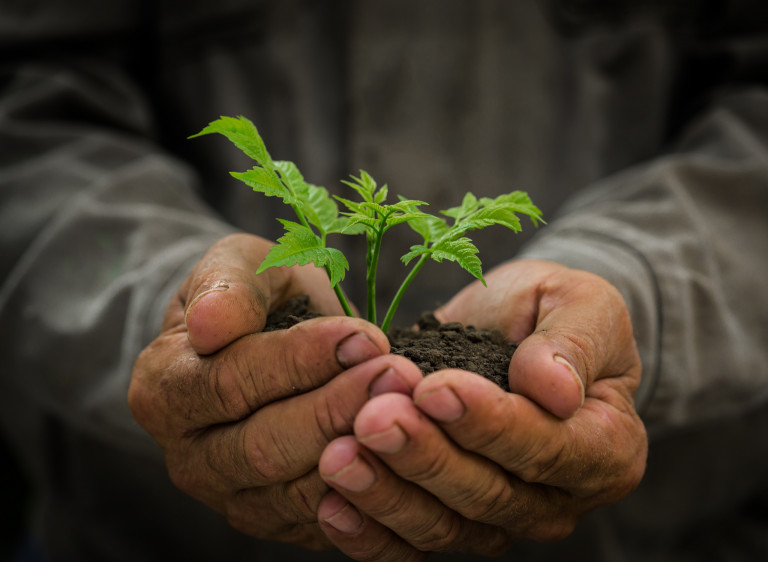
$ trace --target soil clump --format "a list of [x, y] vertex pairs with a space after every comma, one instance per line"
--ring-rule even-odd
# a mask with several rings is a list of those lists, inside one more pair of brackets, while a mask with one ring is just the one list
[[[419, 319], [416, 329], [406, 328], [391, 329], [388, 335], [391, 347], [391, 353], [404, 356], [416, 363], [425, 375], [441, 369], [452, 368], [462, 369], [477, 373], [494, 382], [504, 389], [508, 391], [508, 373], [509, 361], [517, 346], [507, 341], [501, 331], [481, 329], [455, 322], [440, 323], [431, 312], [424, 312]], [[281, 309], [269, 315], [264, 331], [286, 329], [301, 321], [321, 316], [308, 310], [309, 297], [304, 296], [292, 299]]]

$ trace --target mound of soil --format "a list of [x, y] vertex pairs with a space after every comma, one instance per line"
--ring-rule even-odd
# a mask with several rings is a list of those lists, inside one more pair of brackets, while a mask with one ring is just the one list
[[[417, 324], [417, 329], [393, 328], [388, 335], [391, 347], [391, 353], [404, 356], [415, 362], [426, 375], [438, 370], [448, 368], [457, 368], [477, 373], [494, 382], [508, 391], [508, 368], [510, 359], [517, 346], [505, 340], [501, 331], [478, 329], [472, 326], [465, 326], [457, 322], [441, 323], [430, 313], [423, 313]], [[268, 317], [266, 331], [285, 329], [301, 321], [321, 315], [308, 311], [308, 296], [291, 299], [285, 306]]]

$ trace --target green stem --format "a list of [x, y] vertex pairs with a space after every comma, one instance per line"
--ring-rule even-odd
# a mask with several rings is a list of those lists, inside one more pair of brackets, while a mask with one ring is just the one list
[[369, 251], [367, 273], [367, 296], [368, 320], [376, 325], [377, 322], [376, 297], [376, 286], [377, 268], [379, 259], [381, 244], [383, 236], [383, 229], [376, 230], [376, 238], [372, 247], [369, 247]]
[[[333, 288], [338, 300], [340, 303], [344, 311], [346, 316], [354, 317], [354, 313], [353, 313], [349, 304], [344, 294], [343, 293], [339, 284], [336, 284]], [[326, 271], [330, 274], [328, 271], [328, 267], [326, 267]]]
[[387, 332], [392, 321], [395, 313], [404, 294], [416, 275], [426, 262], [430, 254], [424, 254], [412, 269], [401, 285], [394, 297], [381, 326], [381, 330], [386, 333]]
[[312, 230], [309, 224], [300, 208], [298, 204], [292, 204], [291, 206], [300, 222], [304, 226], [309, 229]]

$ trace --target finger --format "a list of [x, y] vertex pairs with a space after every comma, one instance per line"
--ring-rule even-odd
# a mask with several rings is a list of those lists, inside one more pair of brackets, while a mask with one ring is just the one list
[[505, 392], [489, 381], [463, 371], [447, 370], [430, 375], [419, 384], [413, 394], [414, 403], [423, 412], [440, 423], [441, 427], [459, 446], [491, 460], [526, 482], [558, 487], [580, 497], [610, 493], [618, 499], [636, 487], [644, 471], [647, 442], [642, 424], [630, 403], [604, 398], [615, 391], [613, 381], [599, 381], [594, 384], [601, 397], [588, 397], [582, 409], [572, 419], [562, 420], [552, 415], [524, 396]]
[[456, 320], [502, 330], [510, 340], [520, 344], [510, 362], [509, 381], [511, 390], [529, 397], [558, 417], [568, 418], [578, 411], [592, 382], [602, 377], [625, 376], [628, 393], [633, 393], [639, 381], [640, 367], [627, 308], [619, 292], [605, 280], [587, 272], [570, 269], [553, 263], [533, 260], [520, 260], [496, 269], [487, 275], [488, 291], [477, 285], [471, 285], [461, 292], [439, 313], [442, 319]]
[[[513, 538], [548, 539], [565, 536], [572, 528], [569, 505], [572, 499], [558, 489], [527, 484], [488, 458], [460, 447], [403, 396], [387, 395], [371, 400], [359, 413], [355, 423], [355, 434], [359, 442], [375, 452], [390, 469], [402, 478], [429, 492], [452, 511], [461, 515], [468, 536], [445, 536], [443, 547], [487, 554], [501, 550]], [[387, 526], [401, 534], [395, 525], [404, 523], [388, 521]], [[350, 498], [354, 503], [365, 510], [357, 498]], [[482, 378], [466, 373], [469, 377]]]
[[[418, 551], [458, 550], [491, 554], [498, 554], [502, 545], [506, 542], [500, 529], [473, 522], [448, 508], [418, 482], [410, 482], [399, 477], [350, 435], [333, 441], [323, 453], [319, 465], [320, 476], [360, 512], [380, 523]], [[369, 530], [364, 540], [374, 543], [388, 538], [379, 531]], [[388, 398], [396, 396], [391, 394], [374, 399], [389, 402]], [[400, 396], [405, 399], [397, 404], [387, 404], [400, 407], [408, 401], [407, 397]], [[402, 549], [400, 545], [394, 544], [387, 548]], [[353, 542], [349, 536], [343, 543]], [[355, 540], [362, 540], [358, 533]]]
[[165, 320], [166, 329], [184, 322], [192, 348], [199, 354], [211, 354], [242, 336], [262, 330], [269, 312], [274, 311], [289, 298], [303, 294], [311, 294], [311, 304], [329, 314], [342, 314], [341, 308], [333, 293], [323, 270], [310, 266], [303, 268], [272, 268], [259, 275], [255, 273], [271, 247], [271, 243], [256, 236], [238, 234], [222, 238], [208, 251], [182, 286]]
[[201, 482], [206, 482], [206, 491], [214, 497], [239, 490], [293, 480], [312, 470], [329, 442], [338, 437], [352, 432], [355, 415], [371, 396], [380, 392], [399, 392], [409, 394], [422, 377], [418, 367], [403, 357], [385, 355], [349, 369], [315, 390], [267, 405], [242, 422], [208, 429], [190, 439], [189, 446], [175, 453], [168, 466], [174, 466], [171, 476], [177, 486], [191, 494], [201, 488]]
[[166, 318], [166, 330], [182, 320], [186, 326], [190, 343], [195, 351], [201, 354], [209, 354], [225, 346], [239, 337], [263, 329], [274, 293], [288, 282], [277, 272], [259, 276], [254, 274], [270, 249], [270, 243], [262, 238], [243, 234], [236, 234], [222, 239], [212, 246], [180, 288], [175, 306]]
[[334, 546], [319, 526], [317, 519], [317, 511], [322, 499], [329, 491], [327, 484], [321, 480], [316, 469], [296, 479], [282, 484], [244, 489], [231, 496], [222, 509], [220, 510], [232, 527], [245, 534], [261, 539], [299, 545], [312, 550], [326, 550]]
[[318, 508], [317, 515], [321, 528], [336, 547], [353, 560], [382, 562], [419, 561], [426, 560], [427, 554], [417, 550], [380, 523], [362, 513], [337, 492], [331, 491], [323, 499]]
[[539, 312], [535, 332], [521, 343], [510, 361], [509, 374], [510, 390], [528, 396], [561, 418], [570, 417], [580, 409], [591, 383], [600, 378], [623, 376], [628, 394], [634, 393], [640, 378], [640, 365], [628, 312], [620, 293], [609, 283], [590, 273], [562, 268], [557, 270], [543, 281], [540, 288]]
[[239, 339], [215, 355], [201, 357], [192, 349], [183, 332], [171, 333], [156, 340], [142, 353], [136, 362], [128, 396], [132, 412], [141, 425], [157, 438], [175, 439], [185, 432], [195, 431], [210, 425], [240, 420], [267, 403], [309, 391], [323, 384], [349, 367], [387, 353], [389, 346], [386, 336], [375, 326], [360, 319], [345, 317], [328, 317], [302, 322], [287, 330], [252, 334]]

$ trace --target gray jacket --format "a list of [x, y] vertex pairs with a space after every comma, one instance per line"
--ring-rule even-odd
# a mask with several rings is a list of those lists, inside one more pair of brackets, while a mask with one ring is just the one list
[[[489, 196], [516, 189], [528, 191], [550, 224], [510, 238], [491, 231], [476, 237], [486, 268], [519, 255], [542, 258], [598, 273], [619, 287], [630, 309], [645, 370], [635, 401], [651, 436], [647, 474], [638, 490], [622, 503], [589, 513], [568, 540], [550, 545], [519, 544], [501, 559], [644, 560], [755, 560], [768, 558], [768, 293], [768, 55], [763, 2], [614, 2], [463, 0], [373, 2], [202, 0], [189, 1], [71, 0], [30, 4], [12, 1], [0, 7], [0, 349], [0, 420], [7, 445], [31, 483], [28, 528], [51, 560], [336, 560], [336, 553], [314, 554], [283, 545], [260, 543], [232, 531], [219, 516], [171, 487], [159, 449], [132, 419], [125, 401], [132, 365], [139, 351], [156, 336], [169, 297], [212, 241], [241, 228], [274, 238], [280, 209], [227, 176], [250, 165], [221, 138], [185, 139], [221, 114], [247, 116], [257, 123], [275, 156], [296, 161], [308, 179], [343, 194], [339, 179], [363, 167], [395, 192], [447, 208], [466, 190]], [[446, 265], [425, 270], [402, 308], [402, 322], [446, 299], [470, 278]], [[382, 278], [380, 292], [390, 295], [400, 276]], [[391, 244], [406, 249], [410, 240], [393, 232]]]

